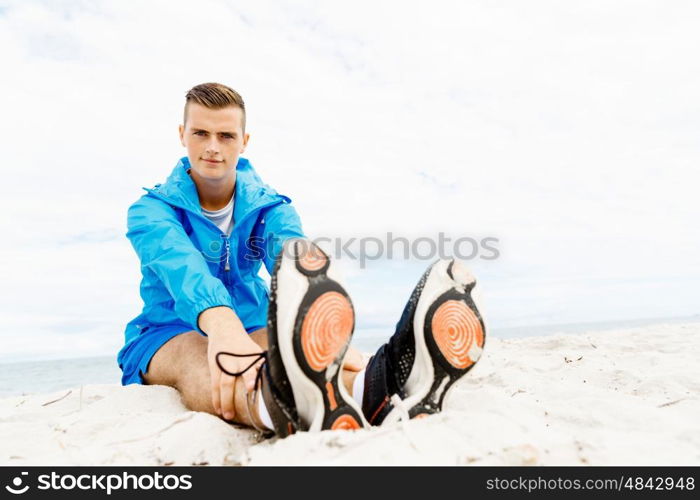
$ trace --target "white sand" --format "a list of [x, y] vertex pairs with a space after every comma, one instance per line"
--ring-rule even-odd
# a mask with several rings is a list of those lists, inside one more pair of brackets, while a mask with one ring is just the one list
[[443, 414], [388, 427], [352, 432], [301, 433], [286, 439], [255, 443], [255, 432], [231, 426], [213, 416], [185, 410], [176, 391], [165, 387], [91, 385], [69, 391], [8, 398], [0, 401], [0, 464], [12, 465], [35, 464], [130, 464], [149, 465], [172, 464], [479, 464], [483, 465], [564, 464], [700, 464], [700, 324], [682, 324], [592, 333], [509, 340], [488, 339], [484, 359], [452, 392]]

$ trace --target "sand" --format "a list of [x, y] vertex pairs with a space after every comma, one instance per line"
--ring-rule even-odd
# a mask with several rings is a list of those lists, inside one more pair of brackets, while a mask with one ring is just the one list
[[214, 416], [185, 409], [175, 389], [158, 386], [87, 385], [53, 393], [10, 397], [0, 401], [0, 465], [187, 465], [194, 464], [229, 465], [298, 464], [408, 465], [431, 464], [458, 465], [700, 465], [700, 322], [510, 340], [488, 338], [484, 358], [451, 392], [443, 413], [428, 418], [355, 432], [329, 431], [315, 434], [301, 433], [285, 439], [259, 442], [254, 431], [227, 424]]

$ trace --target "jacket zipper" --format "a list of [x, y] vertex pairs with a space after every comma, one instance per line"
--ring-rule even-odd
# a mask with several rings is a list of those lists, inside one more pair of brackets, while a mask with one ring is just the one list
[[225, 261], [225, 266], [224, 270], [227, 272], [230, 271], [230, 241], [227, 235], [223, 234], [221, 235], [224, 240], [225, 248], [226, 252]]
[[[230, 237], [228, 236], [211, 221], [202, 214], [195, 211], [189, 208], [173, 202], [169, 200], [165, 197], [147, 188], [144, 188], [148, 193], [170, 205], [179, 208], [197, 216], [204, 220], [216, 229], [224, 240], [225, 250], [225, 262], [224, 269], [225, 273], [230, 272]], [[277, 200], [262, 205], [256, 208], [255, 213], [265, 208], [284, 203], [284, 200]], [[249, 217], [253, 210], [246, 213], [234, 226], [233, 231], [234, 231]], [[227, 276], [228, 274], [223, 275]]]

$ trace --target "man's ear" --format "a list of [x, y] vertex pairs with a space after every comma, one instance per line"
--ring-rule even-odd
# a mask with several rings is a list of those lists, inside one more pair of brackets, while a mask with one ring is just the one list
[[185, 128], [184, 130], [184, 125], [179, 125], [179, 134], [181, 143], [183, 147], [186, 146], [184, 140], [184, 134]]
[[243, 138], [243, 145], [241, 151], [241, 153], [243, 153], [246, 147], [250, 137], [250, 134], [246, 133]]

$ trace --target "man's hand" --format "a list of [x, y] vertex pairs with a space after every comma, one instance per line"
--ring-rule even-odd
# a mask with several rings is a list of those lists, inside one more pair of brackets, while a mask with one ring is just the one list
[[[262, 353], [262, 350], [248, 335], [239, 319], [229, 307], [215, 307], [205, 310], [200, 316], [199, 322], [200, 328], [209, 336], [208, 347], [208, 361], [211, 379], [212, 401], [215, 411], [226, 420], [233, 420], [236, 416], [235, 407], [236, 378], [242, 378], [246, 392], [251, 391], [254, 387], [256, 375], [262, 364], [262, 360], [239, 377], [235, 377], [223, 372], [219, 367], [216, 361], [216, 355], [220, 352], [226, 352], [238, 354]], [[255, 357], [236, 357], [224, 355], [218, 357], [222, 366], [229, 372], [233, 373], [242, 371], [254, 361]]]
[[361, 352], [351, 346], [349, 346], [346, 353], [343, 364], [343, 368], [349, 371], [358, 372], [365, 368], [367, 361]]

